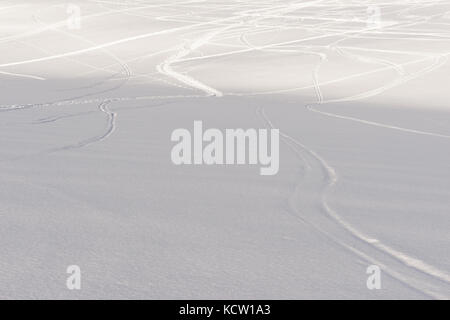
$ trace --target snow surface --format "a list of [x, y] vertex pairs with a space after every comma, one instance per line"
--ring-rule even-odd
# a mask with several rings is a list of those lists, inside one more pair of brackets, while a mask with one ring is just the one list
[[[71, 1], [81, 9], [81, 29], [68, 28], [68, 3], [54, 0], [0, 1], [0, 298], [78, 299], [111, 298], [165, 299], [348, 299], [450, 299], [450, 61], [450, 1], [418, 0], [366, 1], [322, 0], [300, 1], [200, 1], [117, 1], [111, 0]], [[260, 176], [256, 166], [174, 166], [170, 159], [172, 130], [192, 127], [194, 119], [211, 128], [279, 128], [281, 133], [280, 170], [276, 176]], [[67, 266], [76, 264], [82, 269], [82, 287], [80, 291], [66, 289]], [[368, 290], [366, 268], [374, 264], [382, 269], [382, 289]]]

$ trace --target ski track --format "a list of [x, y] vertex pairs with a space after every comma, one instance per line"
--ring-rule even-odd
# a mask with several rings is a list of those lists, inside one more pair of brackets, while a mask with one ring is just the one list
[[99, 111], [100, 111], [106, 115], [107, 123], [106, 130], [102, 134], [91, 137], [83, 140], [77, 143], [65, 145], [65, 146], [55, 148], [44, 151], [42, 154], [58, 152], [63, 151], [85, 147], [90, 145], [96, 143], [106, 140], [115, 131], [116, 127], [116, 123], [117, 113], [110, 111], [109, 106], [111, 102], [109, 101], [103, 101], [98, 107]]
[[[326, 200], [326, 190], [335, 186], [338, 180], [338, 177], [334, 168], [330, 166], [327, 162], [314, 151], [305, 146], [297, 140], [281, 132], [282, 137], [290, 141], [299, 146], [315, 158], [327, 172], [327, 178], [328, 182], [322, 194], [322, 206], [331, 218], [346, 230], [359, 239], [379, 250], [384, 252], [402, 262], [406, 266], [414, 268], [428, 275], [439, 279], [450, 284], [450, 275], [443, 271], [428, 264], [421, 260], [394, 249], [382, 243], [378, 240], [370, 237], [355, 228], [345, 221], [331, 208]], [[390, 275], [407, 285], [419, 281], [420, 283], [412, 286], [416, 289], [433, 298], [440, 299], [446, 299], [450, 298], [446, 293], [440, 293], [428, 288], [425, 280], [410, 279], [391, 269], [382, 263], [378, 262]], [[357, 96], [338, 100], [339, 101], [351, 101], [359, 99], [363, 99], [380, 94], [387, 90], [405, 82], [416, 78], [442, 65], [444, 63], [435, 63], [429, 68], [418, 74], [404, 78], [382, 87], [378, 88]], [[161, 72], [171, 75], [181, 81], [191, 85], [213, 95], [218, 91], [208, 86], [201, 84], [191, 78], [186, 79], [176, 73], [170, 72], [160, 68]], [[362, 123], [414, 133], [443, 137], [447, 136], [411, 129], [402, 128], [368, 121], [358, 120]], [[316, 66], [313, 79], [319, 105], [325, 103], [318, 81], [318, 73], [319, 67], [322, 61], [326, 59], [326, 55], [322, 54], [318, 54], [321, 62]], [[274, 45], [257, 47], [249, 43], [246, 39], [244, 32], [240, 37], [241, 42], [250, 48], [238, 50], [232, 54], [246, 52], [252, 50], [261, 50], [266, 51]], [[388, 61], [366, 58], [365, 60], [370, 63], [380, 63], [396, 70], [401, 77], [404, 74], [402, 66]], [[183, 61], [183, 57], [188, 56], [190, 51], [185, 49], [164, 63], [168, 65], [177, 62]], [[348, 249], [369, 261], [377, 261], [368, 255], [360, 252], [352, 246], [344, 244], [340, 241], [337, 242]], [[224, 55], [216, 55], [204, 56], [196, 58], [186, 59], [184, 61], [201, 60]], [[264, 114], [264, 108], [259, 112], [270, 127], [275, 128], [268, 117]], [[323, 114], [309, 105], [306, 107], [312, 111]], [[198, 46], [205, 44], [208, 40], [200, 39]], [[342, 34], [365, 32], [365, 30], [349, 32], [345, 31]], [[300, 42], [298, 41], [282, 43], [282, 45]], [[352, 55], [364, 61], [364, 57]], [[346, 119], [356, 119], [349, 117], [343, 117]], [[207, 36], [206, 39], [212, 38], [212, 36]], [[329, 113], [322, 113], [328, 115], [333, 115]], [[342, 116], [335, 115], [337, 118]], [[329, 37], [327, 35], [320, 37]]]
[[[340, 216], [331, 208], [326, 200], [326, 192], [323, 193], [322, 205], [330, 216], [343, 227], [359, 239], [394, 257], [406, 265], [414, 268], [426, 274], [437, 278], [445, 282], [450, 284], [450, 275], [444, 271], [438, 269], [421, 260], [394, 249], [382, 243], [379, 240], [371, 238], [353, 227]], [[384, 86], [359, 95], [346, 98], [325, 101], [319, 85], [318, 72], [323, 60], [322, 56], [320, 61], [315, 68], [313, 80], [317, 97], [317, 106], [336, 101], [341, 102], [359, 100], [378, 95], [396, 86], [417, 78], [443, 65], [447, 61], [441, 62], [438, 56], [437, 61], [430, 66], [410, 76], [404, 76], [402, 65], [394, 64], [388, 61], [382, 61], [365, 57], [363, 58], [370, 63], [379, 63], [386, 64], [398, 71], [399, 78]], [[321, 114], [342, 119], [351, 120], [370, 125], [391, 129], [399, 130], [405, 132], [445, 138], [450, 138], [450, 136], [446, 135], [405, 128], [383, 124], [335, 114], [321, 111], [314, 109], [310, 103], [307, 109]], [[338, 177], [334, 168], [330, 166], [327, 162], [316, 153], [291, 137], [285, 135], [311, 154], [319, 161], [328, 174], [328, 180], [327, 189], [334, 187], [338, 181]], [[440, 299], [449, 299], [450, 297], [444, 294], [434, 293], [427, 290], [422, 291]], [[268, 123], [273, 126], [262, 110], [262, 114]], [[357, 55], [349, 55], [357, 59], [362, 59]]]

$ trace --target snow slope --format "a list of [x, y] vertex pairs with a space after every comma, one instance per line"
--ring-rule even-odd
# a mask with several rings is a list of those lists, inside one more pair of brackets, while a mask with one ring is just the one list
[[[0, 298], [80, 299], [113, 298], [161, 299], [450, 299], [450, 92], [450, 1], [343, 1], [323, 0], [299, 1], [197, 1], [73, 1], [71, 5], [54, 0], [0, 2]], [[170, 159], [172, 131], [178, 128], [192, 128], [195, 119], [212, 128], [279, 128], [281, 133], [280, 172], [274, 176], [260, 176], [256, 166], [174, 166]], [[66, 289], [66, 267], [78, 264], [82, 273], [82, 290]], [[377, 264], [382, 270], [382, 289], [368, 290], [366, 268]]]

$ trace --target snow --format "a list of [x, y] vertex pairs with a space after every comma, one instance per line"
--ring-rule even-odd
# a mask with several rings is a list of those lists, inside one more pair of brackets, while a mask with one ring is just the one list
[[[72, 6], [55, 0], [0, 2], [0, 298], [79, 299], [325, 299], [450, 299], [450, 116], [448, 84], [450, 80], [450, 1], [273, 1], [72, 1]], [[200, 119], [208, 129], [280, 129], [280, 162], [278, 175], [261, 176], [257, 167], [248, 165], [174, 165], [170, 159], [173, 130], [190, 127]], [[81, 266], [81, 291], [66, 288], [67, 266]], [[366, 269], [377, 264], [382, 270], [380, 290], [368, 290]], [[80, 20], [73, 14], [80, 8]]]

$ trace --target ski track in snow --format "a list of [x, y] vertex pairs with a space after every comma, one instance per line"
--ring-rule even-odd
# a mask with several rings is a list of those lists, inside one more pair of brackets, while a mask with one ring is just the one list
[[[450, 284], [450, 275], [443, 271], [420, 260], [398, 251], [380, 242], [379, 240], [368, 237], [345, 221], [330, 207], [326, 200], [326, 193], [323, 191], [322, 204], [328, 214], [338, 223], [344, 228], [359, 239], [384, 252], [397, 259], [409, 267], [415, 268], [427, 275], [435, 277], [445, 282]], [[432, 289], [427, 288], [427, 279], [423, 280], [411, 279], [402, 275], [398, 272], [391, 270], [388, 266], [376, 261], [380, 265], [394, 277], [408, 285], [410, 285], [433, 298], [442, 299], [450, 298], [444, 293], [437, 292]], [[344, 98], [337, 101], [351, 101], [366, 98], [380, 94], [393, 87], [412, 79], [416, 78], [441, 66], [444, 63], [435, 63], [431, 67], [424, 70], [418, 74], [409, 76], [382, 87], [370, 91], [355, 97]], [[311, 154], [323, 167], [326, 171], [328, 176], [328, 183], [325, 189], [333, 187], [338, 182], [338, 177], [334, 168], [332, 167], [314, 151], [306, 147], [297, 140], [283, 133], [281, 134], [284, 138], [290, 140]], [[308, 105], [308, 110], [334, 117], [357, 121], [366, 124], [372, 125], [414, 133], [447, 138], [450, 138], [450, 136], [410, 129], [403, 128], [350, 117], [346, 117], [317, 110]], [[181, 81], [203, 90], [207, 93], [214, 93], [218, 90], [203, 85], [199, 86], [195, 80], [189, 79], [184, 79], [177, 74], [161, 71], [166, 74], [171, 75]], [[318, 98], [318, 104], [327, 103], [323, 99], [317, 76], [318, 66], [314, 73], [314, 85]], [[181, 61], [183, 57], [189, 55], [189, 50], [184, 50], [172, 59], [170, 59], [170, 63]], [[242, 34], [240, 40], [252, 49], [264, 50], [273, 46], [271, 45], [265, 46], [258, 48], [249, 44]], [[375, 260], [366, 254], [361, 253], [351, 246], [344, 245], [365, 259], [373, 262]], [[381, 62], [396, 70], [402, 75], [402, 66], [386, 61]], [[275, 128], [262, 109], [260, 113], [269, 125], [270, 127]], [[367, 59], [369, 62], [374, 63], [380, 62], [379, 60]], [[210, 58], [210, 56], [196, 58], [195, 60]], [[202, 46], [207, 40], [202, 39], [200, 42]], [[245, 52], [248, 50], [245, 49], [238, 52]], [[320, 56], [321, 62], [325, 56]], [[421, 282], [417, 285], [413, 284], [418, 281]]]
[[106, 115], [107, 125], [105, 130], [102, 134], [91, 137], [83, 140], [77, 143], [71, 144], [66, 145], [61, 147], [51, 149], [44, 152], [45, 153], [50, 153], [68, 150], [80, 148], [88, 146], [94, 143], [100, 142], [105, 140], [115, 131], [116, 127], [116, 123], [117, 113], [111, 111], [108, 107], [111, 101], [103, 101], [98, 107], [99, 110]]

